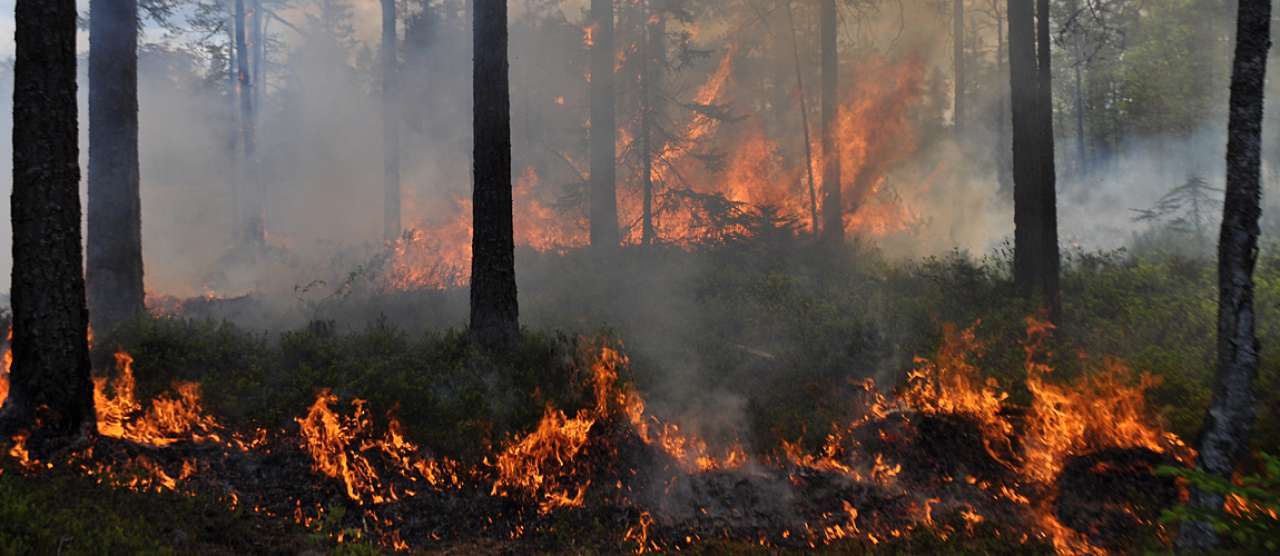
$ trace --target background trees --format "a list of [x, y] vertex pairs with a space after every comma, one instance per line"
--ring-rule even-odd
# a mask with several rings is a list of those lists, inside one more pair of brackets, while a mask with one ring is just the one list
[[90, 314], [95, 329], [105, 331], [115, 324], [144, 311], [143, 266], [138, 138], [137, 59], [137, 0], [90, 3], [88, 219], [86, 274]]

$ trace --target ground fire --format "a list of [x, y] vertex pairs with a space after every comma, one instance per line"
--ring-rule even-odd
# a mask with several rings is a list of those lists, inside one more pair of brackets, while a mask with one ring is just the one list
[[[136, 398], [132, 357], [118, 351], [113, 372], [94, 379], [99, 439], [49, 461], [33, 460], [17, 436], [8, 453], [29, 474], [64, 465], [109, 484], [139, 491], [217, 492], [227, 503], [314, 527], [325, 521], [325, 493], [344, 496], [361, 509], [338, 535], [377, 539], [389, 548], [446, 546], [489, 535], [514, 539], [556, 526], [557, 513], [604, 512], [629, 521], [618, 543], [637, 552], [674, 550], [716, 537], [745, 538], [773, 547], [813, 547], [853, 538], [876, 544], [926, 527], [942, 537], [994, 532], [1016, 543], [1050, 541], [1059, 554], [1102, 554], [1125, 549], [1134, 529], [1158, 528], [1157, 512], [1175, 502], [1184, 487], [1154, 474], [1156, 465], [1186, 465], [1195, 454], [1149, 415], [1143, 397], [1153, 380], [1112, 360], [1067, 385], [1053, 381], [1042, 345], [1052, 325], [1028, 318], [1025, 368], [1031, 403], [1022, 407], [970, 361], [982, 349], [977, 327], [946, 327], [943, 344], [934, 356], [917, 358], [916, 368], [902, 387], [885, 391], [871, 381], [856, 385], [864, 401], [854, 421], [833, 424], [825, 443], [813, 451], [792, 442], [750, 455], [737, 443], [717, 448], [648, 413], [641, 395], [626, 379], [631, 362], [617, 348], [595, 345], [584, 388], [591, 401], [571, 414], [550, 405], [535, 430], [503, 440], [484, 460], [472, 466], [436, 456], [409, 440], [393, 414], [380, 423], [363, 399], [342, 404], [332, 392], [323, 390], [291, 429], [230, 431], [202, 409], [198, 384], [183, 383], [147, 402]], [[447, 508], [454, 508], [423, 523], [420, 516]], [[1111, 489], [1116, 480], [1131, 486], [1119, 493]]]

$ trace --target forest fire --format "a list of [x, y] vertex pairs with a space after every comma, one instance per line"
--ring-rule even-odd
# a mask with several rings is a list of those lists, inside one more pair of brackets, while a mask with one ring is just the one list
[[[231, 470], [238, 459], [270, 458], [274, 452], [295, 453], [318, 481], [336, 481], [340, 494], [363, 508], [369, 535], [398, 547], [440, 539], [418, 540], [400, 527], [404, 507], [452, 498], [469, 499], [485, 508], [490, 500], [509, 499], [541, 516], [584, 507], [632, 507], [640, 516], [622, 537], [638, 552], [677, 548], [709, 536], [743, 535], [768, 546], [813, 546], [854, 539], [875, 544], [925, 528], [942, 537], [972, 533], [977, 526], [1025, 532], [1020, 539], [1051, 541], [1059, 554], [1103, 554], [1124, 546], [1110, 525], [1083, 516], [1095, 511], [1116, 512], [1128, 527], [1153, 527], [1152, 508], [1130, 500], [1087, 501], [1096, 473], [1178, 494], [1151, 474], [1154, 464], [1186, 464], [1193, 453], [1148, 416], [1143, 394], [1154, 382], [1113, 361], [1069, 384], [1052, 383], [1043, 343], [1053, 327], [1029, 318], [1024, 369], [1032, 401], [1025, 409], [1010, 405], [1008, 393], [972, 363], [982, 349], [974, 328], [946, 327], [943, 344], [933, 358], [918, 358], [904, 385], [894, 393], [881, 391], [869, 380], [858, 387], [865, 401], [856, 420], [836, 425], [816, 453], [790, 442], [781, 447], [779, 459], [751, 457], [737, 444], [716, 452], [707, 443], [647, 414], [642, 397], [621, 375], [629, 369], [628, 358], [612, 347], [595, 347], [586, 388], [591, 401], [572, 416], [550, 405], [534, 430], [512, 438], [474, 469], [429, 454], [406, 438], [398, 419], [390, 417], [385, 428], [376, 429], [365, 401], [353, 400], [349, 414], [336, 413], [337, 395], [323, 390], [297, 424], [296, 433], [232, 435], [202, 409], [197, 385], [177, 384], [177, 396], [160, 395], [144, 410], [135, 393], [132, 357], [116, 353], [116, 377], [94, 380], [100, 436], [148, 447], [148, 451], [119, 457], [120, 449], [93, 445], [69, 456], [68, 462], [89, 475], [130, 490], [196, 490], [230, 479], [229, 500], [253, 500], [265, 515], [293, 516], [298, 523], [316, 524], [325, 511], [302, 498], [272, 501]], [[747, 517], [718, 515], [717, 505], [735, 503], [722, 488], [735, 482], [739, 488], [791, 491], [780, 499], [753, 502]], [[53, 468], [57, 461], [36, 462], [18, 435], [8, 454], [25, 469]], [[515, 539], [537, 523], [512, 515]], [[221, 446], [218, 452], [191, 451], [183, 446]]]
[[[804, 161], [800, 147], [768, 134], [761, 115], [737, 116], [732, 113], [740, 83], [735, 82], [734, 64], [741, 51], [731, 46], [697, 90], [678, 132], [663, 144], [653, 167], [653, 180], [662, 187], [656, 194], [653, 218], [658, 242], [687, 248], [751, 237], [765, 228], [780, 226], [794, 233], [813, 228], [805, 165], [822, 168], [820, 137], [810, 137], [816, 160]], [[911, 56], [898, 60], [872, 58], [858, 62], [856, 86], [844, 92], [836, 130], [841, 164], [845, 234], [877, 238], [906, 231], [921, 215], [886, 185], [892, 171], [916, 152], [916, 132], [910, 118], [923, 96], [924, 63]], [[385, 284], [392, 290], [441, 289], [466, 285], [470, 270], [471, 203], [464, 199], [454, 199], [450, 216], [423, 220], [392, 246]], [[587, 246], [587, 221], [579, 209], [547, 201], [538, 171], [530, 165], [513, 182], [515, 245], [543, 252], [559, 252]], [[629, 165], [620, 166], [619, 214], [625, 244], [641, 243], [642, 197], [640, 168]], [[633, 129], [620, 128], [618, 152], [631, 152], [637, 140]], [[930, 172], [911, 187], [924, 192], [939, 175]], [[569, 159], [565, 159], [585, 182], [587, 174]], [[820, 175], [815, 180], [819, 192], [823, 186]]]
[[1276, 146], [1264, 140], [1273, 18], [1270, 1], [1146, 0], [1079, 6], [1079, 2], [954, 0], [909, 7], [876, 2], [615, 2], [166, 0], [135, 3], [16, 0], [0, 22], [15, 29], [6, 70], [11, 132], [9, 296], [0, 295], [0, 322], [9, 327], [0, 366], [0, 546], [28, 553], [579, 553], [758, 552], [1120, 555], [1147, 551], [1271, 553], [1280, 545], [1279, 366], [1270, 349], [1280, 338], [1265, 308], [1280, 304], [1280, 250], [1264, 192], [1277, 188]]

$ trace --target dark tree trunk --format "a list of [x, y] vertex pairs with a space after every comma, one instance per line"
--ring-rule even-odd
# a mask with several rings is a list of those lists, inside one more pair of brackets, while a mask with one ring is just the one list
[[137, 0], [119, 0], [114, 2], [96, 1], [90, 4], [88, 213], [87, 261], [86, 280], [92, 325], [97, 330], [105, 332], [120, 322], [145, 311], [141, 238], [141, 216], [139, 182], [137, 74]]
[[[1262, 131], [1267, 58], [1270, 42], [1271, 0], [1240, 0], [1237, 18], [1236, 45], [1231, 81], [1226, 166], [1226, 188], [1218, 254], [1219, 304], [1218, 327], [1218, 362], [1213, 395], [1200, 438], [1198, 464], [1202, 470], [1229, 480], [1238, 461], [1245, 454], [1256, 407], [1252, 387], [1258, 373], [1260, 347], [1256, 335], [1253, 274], [1257, 260], [1261, 193], [1260, 179]], [[1179, 548], [1190, 550], [1206, 550], [1217, 546], [1217, 535], [1207, 523], [1190, 522], [1183, 525], [1178, 541]], [[1205, 510], [1222, 511], [1224, 500], [1221, 495], [1193, 490], [1191, 503]]]
[[240, 102], [240, 135], [241, 153], [237, 211], [240, 228], [235, 232], [240, 243], [257, 243], [265, 241], [265, 232], [260, 205], [257, 201], [257, 180], [254, 107], [254, 87], [249, 63], [251, 55], [249, 48], [247, 27], [250, 23], [244, 0], [235, 0], [236, 38], [235, 43], [238, 83], [238, 94]]
[[11, 205], [13, 232], [12, 308], [13, 316], [13, 358], [10, 393], [0, 414], [0, 430], [9, 433], [40, 424], [32, 439], [63, 438], [92, 433], [95, 421], [87, 341], [88, 318], [81, 250], [76, 81], [76, 6], [74, 0], [17, 0], [15, 12], [16, 36], [13, 111], [13, 185]]
[[964, 13], [964, 0], [954, 0], [953, 7], [953, 24], [954, 86], [954, 130], [958, 136], [963, 128], [965, 116], [964, 92], [965, 88], [964, 41], [965, 36]]
[[474, 4], [473, 33], [473, 129], [474, 139], [473, 162], [473, 231], [470, 331], [482, 343], [492, 348], [508, 345], [517, 338], [519, 329], [514, 260], [512, 197], [508, 44], [506, 0], [476, 0]]
[[382, 10], [382, 48], [381, 57], [383, 77], [382, 98], [382, 112], [384, 164], [384, 240], [393, 241], [399, 238], [401, 231], [401, 198], [399, 128], [399, 97], [395, 0], [381, 0]]
[[1015, 240], [1014, 269], [1015, 287], [1020, 295], [1036, 298], [1043, 308], [1047, 309], [1051, 320], [1057, 321], [1060, 315], [1058, 284], [1059, 255], [1057, 241], [1055, 181], [1053, 157], [1052, 118], [1047, 0], [1038, 0], [1041, 11], [1039, 33], [1036, 27], [1035, 5], [1026, 0], [1008, 0], [1010, 75], [1012, 118]]
[[1038, 101], [1038, 79], [1036, 75], [1036, 53], [1034, 7], [1028, 0], [1008, 0], [1007, 9], [1012, 135], [1012, 159], [1014, 187], [1014, 216], [1015, 226], [1014, 249], [1014, 273], [1015, 285], [1020, 295], [1029, 296], [1037, 289], [1040, 274], [1038, 250], [1043, 242], [1041, 236], [1039, 194], [1041, 142], [1038, 137], [1037, 105]]
[[1038, 80], [1038, 135], [1040, 142], [1040, 179], [1038, 197], [1040, 207], [1038, 222], [1042, 229], [1039, 235], [1041, 242], [1036, 254], [1040, 258], [1038, 283], [1041, 287], [1041, 302], [1048, 311], [1051, 322], [1059, 322], [1061, 315], [1060, 270], [1056, 204], [1056, 169], [1055, 158], [1051, 60], [1050, 0], [1037, 0]]
[[827, 241], [838, 242], [843, 241], [843, 207], [841, 195], [841, 163], [837, 144], [838, 108], [838, 74], [837, 13], [835, 0], [823, 0], [821, 5], [820, 22], [820, 35], [822, 59], [822, 88], [821, 92], [823, 169], [823, 236]]
[[619, 244], [619, 236], [616, 197], [616, 120], [614, 82], [614, 11], [613, 0], [591, 0], [590, 13], [592, 31], [590, 98], [590, 168], [591, 190], [589, 195], [590, 209], [590, 242], [594, 248], [613, 248]]

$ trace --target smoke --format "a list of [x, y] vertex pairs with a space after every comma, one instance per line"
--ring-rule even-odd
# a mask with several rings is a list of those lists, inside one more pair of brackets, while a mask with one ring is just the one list
[[[257, 131], [270, 249], [246, 254], [232, 248], [232, 187], [238, 177], [231, 156], [239, 109], [230, 98], [227, 70], [213, 56], [227, 34], [166, 33], [149, 24], [139, 62], [144, 254], [149, 292], [182, 296], [255, 294], [267, 307], [251, 324], [286, 328], [316, 316], [360, 315], [362, 323], [383, 313], [420, 326], [460, 326], [466, 319], [466, 290], [389, 297], [343, 313], [315, 310], [364, 275], [382, 251], [382, 142], [378, 2], [298, 2], [269, 19], [265, 89]], [[875, 116], [896, 111], [869, 109], [853, 135], [869, 144], [844, 144], [863, 166], [875, 167], [859, 214], [850, 215], [867, 240], [892, 257], [915, 258], [957, 249], [981, 256], [1013, 236], [1011, 194], [1002, 190], [996, 165], [1007, 147], [997, 139], [1008, 78], [996, 70], [995, 18], [982, 10], [971, 11], [969, 116], [963, 136], [952, 131], [950, 9], [882, 2], [878, 8], [845, 11], [840, 27], [842, 91], [872, 91], [903, 74], [914, 81], [881, 97], [904, 102], [902, 131]], [[874, 329], [857, 338], [809, 338], [787, 321], [732, 323], [733, 334], [715, 335], [736, 312], [733, 277], [703, 290], [702, 278], [716, 273], [718, 261], [659, 254], [643, 262], [593, 269], [590, 257], [518, 250], [522, 319], [531, 328], [604, 329], [626, 339], [639, 367], [655, 370], [642, 386], [654, 395], [655, 411], [695, 425], [708, 438], [744, 436], [750, 388], [767, 388], [792, 350], [839, 348], [856, 355], [831, 361], [832, 368], [873, 372], [895, 356], [875, 350]], [[810, 143], [817, 142], [818, 50], [813, 6], [795, 2], [796, 45], [791, 45], [791, 20], [779, 9], [756, 14], [734, 2], [732, 10], [711, 6], [696, 13], [694, 25], [671, 20], [673, 61], [667, 73], [666, 132], [682, 133], [710, 109], [689, 104], [732, 53], [728, 92], [715, 98], [731, 115], [680, 164], [690, 190], [737, 193], [774, 202], [757, 179], [743, 193], [721, 183], [762, 173], [801, 192], [806, 164], [794, 60], [798, 57], [812, 117]], [[431, 3], [407, 2], [400, 21], [403, 224], [430, 232], [469, 215], [471, 131], [471, 38], [462, 0]], [[530, 3], [511, 9], [511, 53], [513, 169], [516, 176], [536, 175], [527, 196], [549, 215], [583, 231], [588, 119], [583, 3]], [[1161, 195], [1194, 174], [1221, 188], [1225, 132], [1208, 124], [1191, 135], [1131, 137], [1086, 176], [1070, 154], [1070, 128], [1058, 124], [1059, 219], [1064, 247], [1106, 249], [1124, 246], [1146, 225], [1133, 222], [1131, 209], [1148, 207]], [[636, 163], [624, 147], [620, 189], [623, 224], [636, 238], [638, 186]], [[620, 19], [620, 126], [634, 126], [634, 93], [624, 58], [636, 48], [621, 28], [627, 17]], [[725, 172], [714, 163], [740, 160], [755, 139], [774, 141], [777, 149], [760, 149], [760, 164]], [[0, 70], [0, 127], [9, 127], [12, 71]], [[81, 168], [87, 168], [87, 84], [81, 57]], [[0, 182], [10, 181], [10, 134], [0, 134]], [[803, 255], [764, 248], [761, 264], [782, 266]], [[0, 289], [8, 285], [9, 252], [0, 253]], [[874, 307], [874, 295], [854, 291], [857, 306]], [[781, 319], [778, 307], [752, 307], [749, 311]], [[781, 298], [802, 284], [773, 284]], [[786, 207], [805, 217], [806, 197]], [[589, 283], [565, 284], [570, 276], [597, 276]], [[9, 226], [0, 226], [0, 245], [9, 243]], [[0, 12], [12, 14], [12, 1], [0, 0]], [[12, 18], [2, 17], [0, 33], [12, 28]]]

